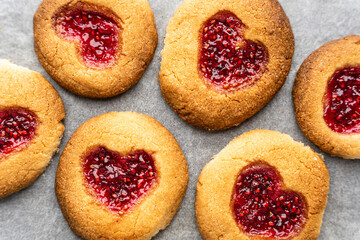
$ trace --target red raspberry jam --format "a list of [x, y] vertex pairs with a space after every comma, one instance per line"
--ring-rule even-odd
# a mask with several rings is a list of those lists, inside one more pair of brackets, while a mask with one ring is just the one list
[[334, 131], [341, 134], [345, 134], [360, 133], [360, 68], [356, 67], [349, 67], [336, 71], [333, 75], [328, 84], [327, 91], [325, 95], [324, 114], [324, 119], [328, 126]]
[[86, 157], [83, 165], [85, 178], [87, 183], [94, 191], [98, 199], [110, 209], [117, 212], [122, 213], [124, 212], [139, 202], [139, 198], [146, 194], [156, 183], [157, 179], [157, 174], [154, 161], [151, 155], [144, 151], [140, 150], [126, 156], [121, 156], [119, 153], [109, 150], [101, 145], [89, 153]]
[[293, 191], [282, 189], [282, 179], [278, 171], [273, 167], [269, 165], [261, 163], [258, 163], [249, 165], [242, 170], [236, 182], [233, 197], [233, 201], [234, 215], [237, 222], [244, 232], [250, 235], [275, 238], [280, 239], [285, 239], [292, 236], [300, 231], [306, 220], [306, 205], [304, 197]]
[[268, 62], [268, 55], [265, 46], [261, 43], [245, 39], [244, 34], [247, 27], [242, 22], [237, 16], [229, 11], [220, 11], [208, 20], [203, 26], [201, 33], [201, 48], [199, 64], [199, 69], [204, 78], [207, 85], [213, 86], [216, 90], [223, 91], [234, 91], [254, 85], [259, 80], [266, 69]]
[[20, 108], [9, 108], [0, 110], [0, 154], [7, 154], [25, 147], [30, 143], [35, 134], [37, 125], [37, 121], [35, 115], [30, 111]]
[[119, 41], [119, 37], [121, 30], [121, 28], [113, 18], [100, 12], [81, 9], [73, 9], [60, 13], [55, 19], [55, 28], [58, 35], [69, 41], [73, 41], [80, 42], [79, 50], [86, 66], [90, 68], [106, 68], [110, 67], [115, 63], [117, 50], [120, 50]]

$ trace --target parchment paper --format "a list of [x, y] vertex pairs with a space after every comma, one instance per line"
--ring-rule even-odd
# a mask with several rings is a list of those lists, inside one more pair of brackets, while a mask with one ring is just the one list
[[276, 130], [291, 135], [295, 140], [303, 142], [324, 155], [331, 179], [331, 183], [327, 206], [319, 239], [324, 240], [360, 240], [360, 160], [345, 160], [324, 154], [303, 135], [296, 122], [292, 103], [291, 92], [296, 72], [304, 59], [313, 51], [328, 41], [352, 34], [360, 34], [360, 0], [279, 0], [291, 21], [296, 41], [296, 49], [290, 74], [283, 88], [271, 102], [256, 115], [241, 125], [225, 131], [209, 132], [197, 129], [187, 124], [178, 117], [164, 100], [161, 95], [157, 78], [159, 72], [161, 59], [160, 52], [163, 48], [163, 43], [167, 23], [183, 0], [149, 0], [154, 12], [159, 35], [159, 42], [154, 59], [139, 83], [122, 95], [107, 100], [95, 100], [79, 97], [63, 89], [47, 74], [38, 61], [33, 49], [33, 35], [32, 18], [41, 0], [0, 0], [0, 58], [10, 59], [15, 63], [42, 73], [56, 88], [64, 101], [67, 116], [65, 122], [66, 130], [60, 147], [61, 151], [53, 157], [52, 163], [32, 186], [0, 201], [0, 239], [77, 239], [68, 226], [57, 203], [54, 191], [54, 179], [60, 154], [71, 135], [81, 123], [92, 117], [111, 111], [134, 111], [146, 114], [155, 118], [171, 131], [181, 146], [189, 164], [190, 179], [186, 195], [178, 212], [168, 228], [156, 235], [155, 240], [176, 239], [202, 239], [196, 227], [194, 206], [196, 181], [203, 167], [230, 141], [244, 132], [259, 128]]

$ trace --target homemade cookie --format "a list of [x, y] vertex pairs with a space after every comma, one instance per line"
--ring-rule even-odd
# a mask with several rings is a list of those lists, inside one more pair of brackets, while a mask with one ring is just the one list
[[78, 128], [69, 141], [63, 152], [60, 160], [56, 177], [56, 194], [63, 213], [71, 228], [77, 235], [85, 239], [151, 239], [160, 229], [165, 229], [175, 215], [185, 193], [188, 180], [188, 169], [186, 160], [178, 144], [170, 132], [157, 121], [145, 115], [129, 112], [118, 113], [112, 112], [90, 119]]
[[313, 142], [324, 151], [336, 156], [347, 158], [360, 158], [360, 36], [353, 35], [327, 43], [311, 54], [303, 63], [298, 72], [293, 89], [293, 97], [297, 121], [304, 134]]
[[65, 111], [61, 98], [52, 86], [41, 74], [22, 67], [17, 66], [6, 60], [0, 60], [0, 77], [1, 81], [0, 96], [0, 199], [29, 186], [45, 170], [57, 148], [60, 143], [63, 133], [64, 127], [61, 121], [65, 118]]
[[294, 39], [289, 20], [277, 0], [255, 0], [251, 1], [239, 0], [185, 0], [178, 9], [168, 25], [159, 78], [161, 90], [164, 98], [179, 116], [191, 125], [208, 130], [215, 130], [224, 129], [238, 125], [252, 116], [268, 103], [279, 90], [285, 81], [290, 68], [294, 49]]
[[34, 17], [34, 27], [35, 51], [41, 63], [45, 69], [61, 86], [74, 93], [83, 96], [96, 98], [109, 97], [125, 92], [139, 80], [152, 59], [157, 43], [157, 32], [153, 13], [148, 2], [144, 0], [89, 0], [85, 1], [77, 0], [44, 0], [39, 7]]
[[285, 239], [308, 240], [317, 239], [322, 222], [322, 217], [326, 207], [329, 184], [329, 177], [327, 169], [321, 157], [303, 144], [296, 142], [288, 135], [273, 131], [265, 130], [253, 130], [234, 139], [217, 155], [203, 169], [197, 183], [196, 210], [197, 225], [201, 234], [205, 240], [212, 239], [235, 240]]

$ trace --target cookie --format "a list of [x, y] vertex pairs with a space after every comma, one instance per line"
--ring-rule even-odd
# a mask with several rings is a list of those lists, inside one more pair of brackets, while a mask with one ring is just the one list
[[253, 130], [234, 139], [217, 155], [205, 166], [200, 175], [197, 183], [196, 208], [197, 225], [202, 236], [205, 240], [218, 239], [228, 240], [273, 239], [287, 239], [306, 240], [317, 239], [319, 234], [326, 205], [329, 186], [329, 177], [327, 169], [321, 157], [303, 144], [296, 142], [289, 136], [275, 131], [265, 130]]
[[157, 44], [157, 32], [153, 13], [148, 2], [144, 0], [90, 0], [85, 2], [78, 0], [44, 0], [39, 7], [34, 17], [34, 27], [35, 51], [41, 63], [45, 69], [61, 86], [74, 93], [85, 97], [102, 98], [114, 96], [124, 92], [138, 82], [153, 57]]
[[1, 81], [0, 96], [0, 199], [8, 196], [31, 185], [46, 168], [60, 143], [64, 131], [64, 127], [61, 121], [65, 118], [65, 110], [61, 98], [52, 86], [41, 74], [13, 64], [6, 60], [0, 60], [0, 77]]
[[298, 71], [293, 90], [293, 98], [297, 122], [305, 135], [314, 143], [326, 152], [336, 156], [353, 159], [360, 158], [360, 48], [360, 36], [352, 35], [325, 44], [311, 54], [304, 62]]
[[185, 193], [188, 180], [188, 167], [181, 149], [171, 133], [157, 121], [145, 115], [131, 112], [124, 112], [120, 113], [112, 112], [90, 119], [78, 128], [69, 141], [62, 154], [57, 171], [55, 188], [58, 201], [63, 213], [71, 228], [76, 234], [84, 239], [151, 239], [160, 230], [165, 229], [175, 215]]
[[280, 89], [285, 81], [290, 69], [294, 48], [294, 38], [288, 18], [278, 2], [274, 0], [256, 0], [250, 1], [240, 0], [236, 1], [232, 0], [185, 0], [178, 9], [168, 25], [164, 48], [162, 52], [162, 60], [159, 78], [160, 85], [163, 96], [168, 103], [181, 118], [193, 126], [208, 130], [217, 130], [229, 128], [240, 124], [264, 107]]

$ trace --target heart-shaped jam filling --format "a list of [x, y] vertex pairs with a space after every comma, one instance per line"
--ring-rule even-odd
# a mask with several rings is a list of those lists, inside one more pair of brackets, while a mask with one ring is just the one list
[[234, 91], [251, 86], [259, 80], [266, 69], [268, 61], [268, 55], [265, 46], [261, 43], [245, 39], [244, 35], [246, 27], [238, 17], [229, 11], [220, 11], [204, 23], [201, 33], [201, 47], [199, 65], [199, 69], [204, 78], [207, 85], [219, 91]]
[[90, 68], [106, 68], [110, 67], [115, 63], [117, 52], [120, 51], [119, 40], [121, 32], [121, 28], [114, 19], [115, 15], [107, 11], [108, 15], [102, 12], [82, 9], [81, 8], [69, 9], [63, 8], [54, 18], [55, 29], [58, 35], [69, 41], [80, 42], [78, 49], [83, 59], [86, 66]]
[[270, 237], [283, 239], [287, 238], [300, 231], [306, 220], [306, 205], [305, 198], [293, 191], [282, 189], [282, 179], [278, 171], [273, 167], [264, 163], [256, 163], [249, 165], [242, 170], [236, 182], [233, 197], [233, 210], [236, 221], [243, 231], [250, 235], [258, 235], [266, 237]]
[[35, 135], [37, 125], [37, 121], [35, 115], [31, 111], [20, 108], [9, 108], [0, 110], [0, 154], [7, 154], [13, 151], [18, 150], [27, 146]]
[[110, 150], [102, 146], [99, 146], [90, 152], [85, 158], [84, 165], [83, 164], [85, 178], [87, 183], [94, 191], [98, 199], [110, 209], [117, 212], [122, 213], [129, 209], [139, 202], [139, 198], [146, 194], [150, 189], [156, 185], [157, 179], [157, 174], [153, 158], [146, 151], [140, 150], [126, 156], [122, 156], [118, 153]]
[[346, 67], [346, 68], [336, 71], [331, 78], [328, 84], [325, 96], [324, 113], [324, 119], [328, 126], [335, 132], [343, 134], [360, 133], [360, 68], [356, 67]]

